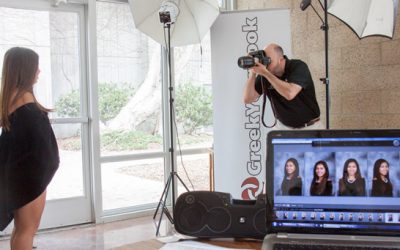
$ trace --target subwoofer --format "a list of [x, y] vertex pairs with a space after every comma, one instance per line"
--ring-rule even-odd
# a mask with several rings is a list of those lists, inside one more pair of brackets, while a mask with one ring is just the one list
[[177, 232], [185, 235], [203, 238], [229, 237], [240, 238], [263, 238], [266, 233], [266, 195], [259, 195], [256, 200], [234, 200], [229, 193], [206, 191], [193, 191], [181, 194], [178, 198], [173, 212], [174, 216], [174, 225]]

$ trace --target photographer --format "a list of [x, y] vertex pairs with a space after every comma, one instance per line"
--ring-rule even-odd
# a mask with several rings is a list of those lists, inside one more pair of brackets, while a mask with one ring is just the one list
[[257, 61], [255, 66], [250, 68], [250, 73], [244, 91], [244, 102], [247, 104], [254, 102], [263, 94], [267, 95], [270, 101], [278, 122], [278, 128], [304, 128], [316, 124], [319, 120], [320, 112], [315, 93], [313, 81], [308, 67], [303, 61], [294, 59], [290, 60], [284, 55], [283, 50], [278, 44], [270, 44], [264, 49], [266, 56], [270, 58], [270, 63], [266, 66]]

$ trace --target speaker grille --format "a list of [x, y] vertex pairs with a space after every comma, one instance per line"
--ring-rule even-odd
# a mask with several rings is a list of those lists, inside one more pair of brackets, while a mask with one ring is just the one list
[[[266, 201], [265, 196], [259, 195], [256, 202], [243, 201], [233, 200], [229, 193], [206, 191], [194, 191], [182, 194], [178, 197], [174, 212], [174, 224], [175, 230], [181, 234], [198, 237], [240, 237], [263, 238], [266, 232], [266, 222], [265, 218], [266, 208]], [[245, 222], [240, 221], [242, 217], [246, 218]]]
[[178, 217], [178, 223], [180, 226], [181, 230], [182, 230], [187, 233], [196, 233], [200, 231], [201, 231], [205, 224], [207, 210], [205, 206], [199, 203], [195, 203], [193, 204], [188, 206], [183, 209]]
[[221, 233], [226, 231], [230, 228], [232, 220], [229, 212], [227, 209], [220, 207], [216, 208], [212, 208], [208, 213], [207, 223], [210, 230], [216, 233]]
[[257, 212], [254, 217], [253, 222], [254, 227], [258, 233], [262, 234], [266, 234], [266, 209], [264, 208], [258, 211]]

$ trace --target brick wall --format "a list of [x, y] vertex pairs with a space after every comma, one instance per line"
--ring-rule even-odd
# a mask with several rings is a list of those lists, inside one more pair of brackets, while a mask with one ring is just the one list
[[[349, 27], [333, 16], [329, 15], [329, 58], [331, 107], [330, 112], [330, 128], [400, 128], [400, 17], [398, 14], [395, 32], [393, 39], [381, 37], [370, 37], [359, 40]], [[321, 111], [322, 121], [325, 125], [325, 86], [318, 79], [325, 76], [325, 62], [324, 33], [320, 28], [321, 22], [310, 6], [304, 13], [299, 7], [301, 0], [238, 0], [237, 5], [239, 10], [281, 8], [291, 9], [292, 57], [301, 59], [309, 64], [316, 87], [317, 96]], [[318, 3], [314, 0], [314, 5], [322, 17], [324, 13]]]

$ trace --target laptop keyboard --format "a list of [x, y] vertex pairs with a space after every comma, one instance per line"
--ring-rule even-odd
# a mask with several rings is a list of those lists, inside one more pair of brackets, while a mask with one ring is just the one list
[[392, 250], [400, 249], [398, 248], [393, 248], [373, 247], [353, 246], [344, 246], [324, 245], [310, 245], [290, 244], [282, 244], [278, 243], [280, 244], [274, 244], [273, 250], [387, 250], [385, 249]]

